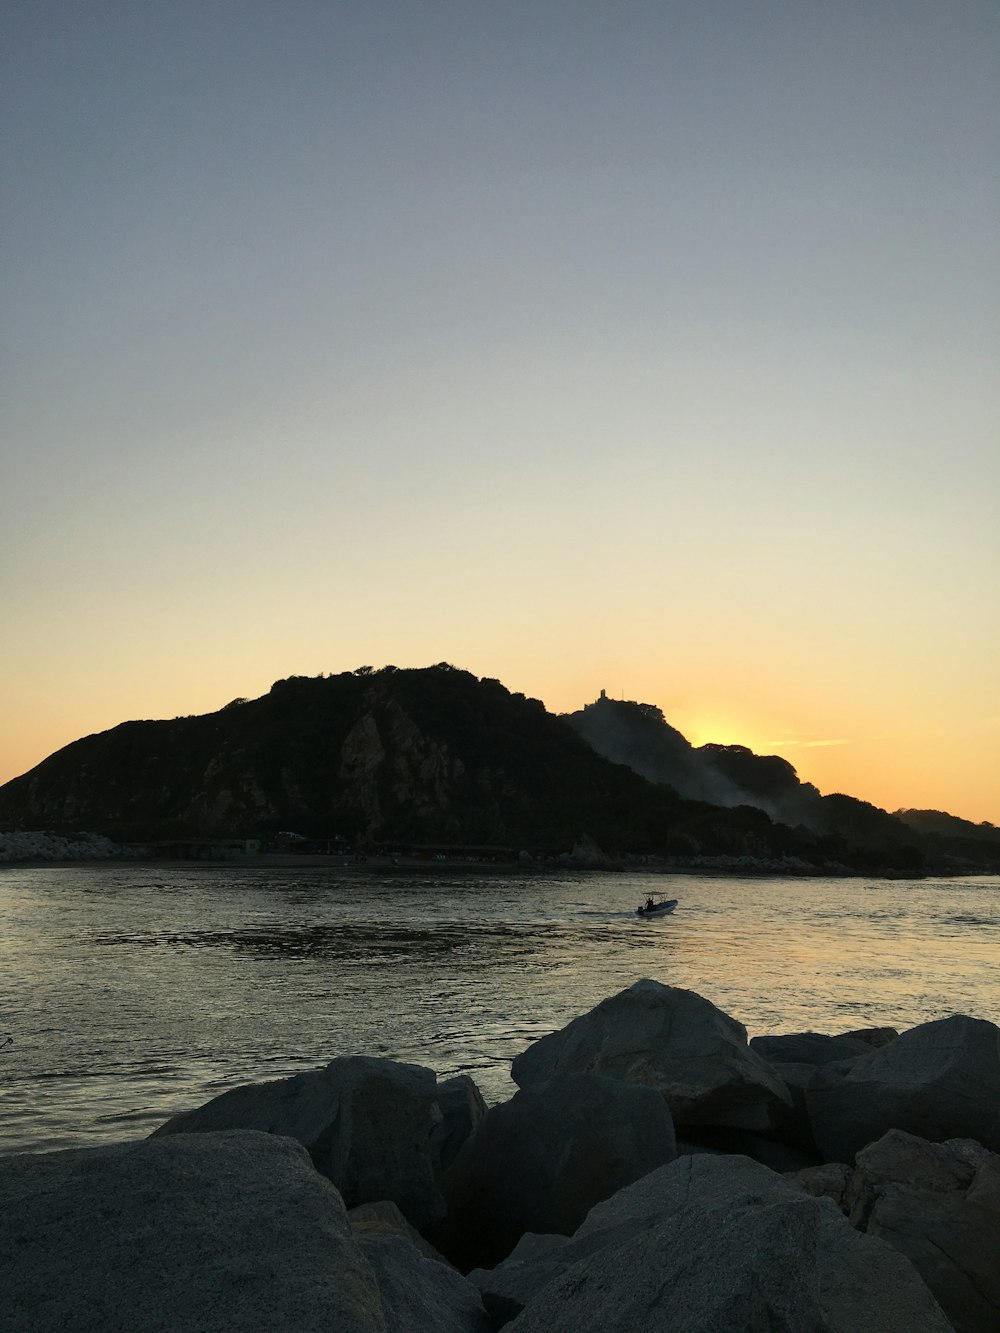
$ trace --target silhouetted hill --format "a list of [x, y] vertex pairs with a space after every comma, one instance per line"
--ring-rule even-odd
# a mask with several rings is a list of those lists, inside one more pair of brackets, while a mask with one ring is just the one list
[[894, 812], [895, 816], [909, 827], [924, 833], [967, 839], [974, 841], [1000, 842], [1000, 828], [989, 822], [975, 823], [941, 811], [930, 810], [901, 809]]
[[758, 756], [744, 746], [709, 744], [695, 749], [681, 733], [667, 723], [661, 710], [654, 705], [609, 699], [603, 692], [599, 699], [575, 713], [565, 715], [564, 720], [602, 754], [616, 762], [625, 764], [651, 780], [673, 786], [682, 797], [729, 807], [747, 803], [761, 809], [782, 823], [813, 825], [809, 815], [820, 796], [815, 787], [800, 782], [791, 764], [777, 756]]
[[60, 829], [86, 827], [127, 842], [170, 837], [265, 836], [289, 829], [311, 837], [345, 836], [350, 842], [397, 840], [567, 848], [586, 833], [608, 851], [656, 849], [679, 803], [675, 795], [602, 758], [534, 700], [507, 691], [501, 684], [443, 665], [420, 670], [364, 669], [325, 678], [294, 677], [277, 682], [265, 697], [235, 701], [215, 714], [162, 721], [130, 722], [71, 744], [0, 789], [0, 824]]
[[654, 705], [609, 699], [603, 692], [598, 700], [571, 714], [563, 715], [563, 720], [601, 754], [615, 762], [626, 765], [650, 781], [671, 785], [684, 798], [711, 802], [716, 805], [731, 806], [745, 802], [746, 792], [706, 761], [682, 734], [667, 723], [661, 710]]
[[841, 794], [822, 796], [814, 785], [801, 782], [792, 764], [777, 755], [761, 756], [740, 745], [707, 744], [696, 748], [666, 721], [661, 710], [653, 705], [609, 699], [603, 692], [600, 699], [563, 719], [603, 755], [653, 780], [673, 786], [681, 796], [728, 807], [752, 805], [795, 830], [832, 859], [863, 869], [877, 869], [879, 864], [916, 872], [923, 866], [945, 870], [1000, 869], [1000, 832], [991, 825], [975, 825], [940, 812], [901, 811], [894, 815], [861, 800]]
[[973, 862], [991, 859], [1000, 868], [1000, 828], [989, 822], [975, 823], [940, 811], [907, 809], [895, 811], [895, 817], [920, 835], [922, 842], [937, 855], [965, 858]]
[[[0, 827], [70, 831], [82, 828], [123, 841], [271, 837], [283, 830], [366, 845], [395, 842], [503, 846], [558, 853], [589, 837], [611, 856], [748, 857], [809, 869], [851, 868], [873, 873], [999, 867], [1000, 852], [989, 839], [970, 857], [967, 842], [921, 832], [883, 811], [845, 796], [822, 797], [783, 760], [734, 746], [693, 747], [651, 706], [602, 700], [565, 720], [549, 714], [541, 703], [445, 664], [423, 669], [365, 668], [335, 676], [281, 680], [258, 700], [236, 700], [214, 714], [163, 721], [133, 721], [72, 743], [0, 789]], [[791, 823], [773, 817], [790, 811]]]

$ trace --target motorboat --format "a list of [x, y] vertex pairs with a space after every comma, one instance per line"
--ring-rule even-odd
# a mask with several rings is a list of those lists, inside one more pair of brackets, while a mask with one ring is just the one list
[[668, 899], [646, 905], [641, 905], [635, 910], [638, 915], [646, 917], [664, 915], [672, 913], [678, 903], [678, 899]]

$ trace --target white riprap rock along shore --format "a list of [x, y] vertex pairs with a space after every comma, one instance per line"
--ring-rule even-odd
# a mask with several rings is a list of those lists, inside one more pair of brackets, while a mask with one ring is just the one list
[[50, 833], [37, 831], [15, 832], [0, 832], [0, 864], [25, 861], [103, 860], [123, 856], [122, 847], [106, 838], [95, 834], [81, 833], [69, 838]]

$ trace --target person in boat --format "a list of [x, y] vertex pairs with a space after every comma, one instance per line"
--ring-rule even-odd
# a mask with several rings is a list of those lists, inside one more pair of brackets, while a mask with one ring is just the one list
[[644, 910], [651, 910], [655, 905], [653, 897], [649, 895], [647, 895], [644, 906]]

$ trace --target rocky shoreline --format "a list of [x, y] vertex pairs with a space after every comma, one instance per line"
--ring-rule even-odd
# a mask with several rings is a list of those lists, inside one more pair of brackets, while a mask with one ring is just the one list
[[642, 980], [524, 1050], [512, 1063], [515, 1097], [489, 1108], [467, 1074], [439, 1080], [431, 1069], [369, 1056], [341, 1056], [316, 1071], [232, 1089], [159, 1127], [148, 1139], [99, 1148], [0, 1157], [0, 1309], [10, 1329], [181, 1330], [337, 1329], [350, 1333], [485, 1333], [505, 1326], [513, 1333], [704, 1333], [767, 1330], [844, 1333], [993, 1333], [1000, 1324], [1000, 1027], [961, 1014], [912, 1028], [758, 1036], [695, 993]]
[[[565, 870], [673, 875], [690, 874], [723, 877], [851, 878], [863, 875], [858, 869], [834, 860], [818, 864], [793, 856], [710, 855], [630, 856], [612, 860], [585, 839], [571, 850], [555, 855], [533, 856], [523, 851], [507, 860], [493, 861], [471, 856], [418, 857], [393, 854], [262, 852], [207, 853], [203, 856], [163, 856], [142, 845], [121, 845], [101, 835], [86, 832], [65, 836], [46, 831], [0, 831], [0, 865], [30, 866], [102, 861], [150, 865], [164, 865], [251, 869], [284, 868], [334, 868], [340, 871], [412, 871], [457, 872], [470, 871], [506, 876]], [[913, 868], [905, 873], [883, 870], [865, 877], [920, 880], [937, 872]], [[961, 872], [963, 878], [992, 875], [992, 869], [975, 868]]]
[[[0, 833], [0, 866], [37, 866], [103, 862], [163, 866], [192, 866], [216, 870], [241, 869], [323, 868], [360, 874], [385, 871], [451, 873], [470, 872], [508, 877], [560, 871], [675, 875], [694, 874], [716, 877], [842, 878], [856, 876], [860, 873], [837, 862], [815, 867], [793, 857], [773, 858], [741, 856], [638, 857], [621, 861], [575, 857], [571, 853], [545, 858], [526, 858], [504, 862], [489, 862], [467, 857], [431, 859], [390, 855], [254, 853], [188, 858], [159, 856], [116, 843], [99, 835], [82, 833], [72, 838], [45, 832]], [[921, 879], [924, 874], [915, 874], [906, 878]], [[976, 871], [969, 875], [989, 873]]]
[[43, 831], [0, 831], [0, 864], [43, 864], [62, 862], [120, 860], [124, 850], [111, 840], [100, 835], [89, 833], [80, 833], [70, 838]]
[[71, 864], [83, 861], [127, 861], [138, 864], [164, 864], [246, 868], [321, 867], [342, 870], [470, 870], [507, 875], [561, 869], [655, 873], [688, 873], [811, 876], [839, 876], [853, 874], [847, 867], [834, 862], [818, 867], [795, 857], [708, 856], [666, 857], [640, 857], [612, 860], [586, 842], [562, 854], [536, 858], [525, 852], [507, 861], [493, 862], [470, 856], [419, 857], [390, 854], [306, 854], [290, 852], [233, 852], [225, 856], [173, 857], [165, 859], [140, 846], [123, 846], [101, 835], [85, 832], [66, 836], [47, 831], [0, 831], [0, 865]]

